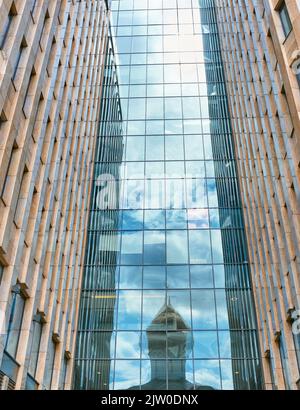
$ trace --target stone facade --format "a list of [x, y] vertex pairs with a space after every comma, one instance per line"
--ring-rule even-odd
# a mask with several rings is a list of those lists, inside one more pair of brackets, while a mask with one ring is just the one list
[[[25, 388], [28, 383], [27, 376], [30, 358], [34, 354], [38, 355], [34, 374], [30, 374], [35, 389], [68, 389], [71, 385], [72, 361], [75, 339], [80, 286], [85, 245], [85, 232], [94, 150], [94, 144], [98, 129], [104, 58], [108, 32], [108, 21], [107, 0], [0, 0], [0, 192], [0, 278], [1, 282], [0, 293], [1, 325], [0, 364], [5, 348], [7, 330], [20, 312], [15, 311], [13, 317], [14, 304], [20, 297], [24, 303], [21, 331], [13, 334], [13, 343], [17, 337], [15, 357], [9, 357], [16, 369], [15, 375], [9, 375], [11, 388]], [[33, 335], [34, 320], [42, 326], [38, 349], [32, 345], [36, 342]], [[3, 366], [3, 358], [0, 375], [7, 380]]]
[[236, 151], [245, 218], [260, 334], [261, 347], [264, 364], [266, 388], [291, 389], [299, 389], [299, 343], [300, 335], [293, 335], [292, 328], [294, 312], [300, 308], [300, 104], [300, 73], [297, 78], [296, 62], [300, 55], [300, 1], [286, 0], [285, 5], [290, 17], [290, 32], [285, 35], [279, 11], [284, 7], [284, 2], [276, 0], [216, 0], [227, 80], [227, 85], [235, 138]]

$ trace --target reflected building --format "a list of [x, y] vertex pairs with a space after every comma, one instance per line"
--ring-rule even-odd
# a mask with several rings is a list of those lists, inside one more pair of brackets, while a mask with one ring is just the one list
[[[163, 306], [153, 320], [151, 324], [146, 330], [146, 334], [148, 345], [148, 353], [151, 365], [151, 380], [141, 386], [141, 390], [162, 390], [166, 389], [166, 380], [168, 380], [168, 390], [210, 390], [214, 388], [207, 386], [195, 385], [186, 379], [186, 360], [182, 358], [187, 358], [191, 356], [193, 344], [191, 329], [184, 321], [180, 314], [175, 310], [170, 301], [168, 301]], [[139, 389], [140, 385], [130, 388], [133, 390]], [[168, 360], [165, 360], [167, 356]]]
[[[225, 295], [228, 314], [228, 323], [230, 331], [230, 344], [232, 360], [233, 389], [254, 389], [262, 384], [261, 379], [258, 344], [255, 339], [256, 319], [254, 308], [254, 303], [251, 286], [246, 237], [243, 227], [242, 207], [238, 181], [233, 138], [228, 102], [225, 87], [225, 74], [220, 51], [221, 47], [217, 25], [217, 9], [210, 6], [210, 13], [204, 12], [199, 13], [201, 24], [211, 36], [203, 36], [203, 46], [206, 75], [208, 82], [208, 97], [207, 101], [210, 121], [210, 129], [212, 153], [218, 203], [218, 225], [220, 229], [223, 254]], [[214, 1], [203, 1], [202, 5], [213, 5]], [[247, 316], [244, 315], [241, 305], [247, 306]], [[256, 359], [252, 361], [244, 360], [254, 354]], [[243, 342], [241, 344], [238, 338], [242, 338]], [[234, 244], [238, 244], [237, 248]]]
[[101, 368], [101, 372], [96, 370], [96, 359], [100, 357], [109, 358], [116, 297], [116, 276], [118, 271], [117, 264], [118, 251], [117, 246], [118, 239], [115, 231], [118, 227], [119, 218], [118, 211], [112, 209], [102, 201], [102, 206], [99, 198], [102, 189], [106, 188], [105, 196], [115, 195], [110, 186], [115, 190], [116, 202], [114, 208], [118, 208], [120, 170], [123, 154], [122, 114], [121, 109], [119, 91], [112, 37], [108, 37], [101, 104], [101, 118], [96, 148], [94, 177], [92, 189], [86, 255], [81, 297], [75, 369], [75, 388], [84, 387], [89, 390], [104, 389], [109, 385], [109, 377], [112, 365], [108, 359]]

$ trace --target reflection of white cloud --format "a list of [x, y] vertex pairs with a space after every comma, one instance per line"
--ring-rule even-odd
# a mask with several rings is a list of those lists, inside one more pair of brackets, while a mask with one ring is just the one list
[[204, 369], [195, 370], [195, 381], [197, 384], [214, 387], [214, 388], [219, 389], [220, 389], [220, 378], [218, 372], [219, 372], [219, 368], [212, 369], [206, 368], [202, 368]]
[[131, 332], [118, 332], [117, 335], [116, 354], [116, 358], [128, 359], [133, 358], [139, 358], [140, 356], [140, 337], [139, 333]]
[[233, 378], [232, 365], [232, 361], [230, 360], [222, 360], [221, 363], [222, 384], [222, 388], [226, 390], [233, 390]]
[[143, 233], [141, 232], [123, 232], [122, 239], [122, 253], [125, 254], [133, 254], [142, 253], [142, 249]]
[[187, 248], [187, 233], [185, 232], [171, 231], [167, 233], [167, 263], [187, 263], [188, 261]]
[[141, 293], [138, 291], [120, 291], [118, 303], [118, 320], [119, 326], [122, 324], [126, 325], [128, 323], [135, 323], [138, 327], [138, 322], [140, 317], [141, 307]]
[[135, 361], [119, 360], [115, 362], [115, 376], [114, 387], [116, 390], [127, 389], [134, 386], [139, 385], [140, 381], [140, 361]]
[[208, 220], [208, 209], [192, 209], [188, 210], [188, 215], [189, 227], [190, 229], [203, 228], [207, 228], [209, 227]]

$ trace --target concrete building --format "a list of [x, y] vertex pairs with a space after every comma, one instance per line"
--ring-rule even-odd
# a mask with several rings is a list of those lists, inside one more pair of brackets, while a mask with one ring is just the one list
[[108, 1], [91, 0], [78, 2], [74, 0], [0, 0], [0, 223], [0, 314], [1, 331], [0, 354], [0, 383], [3, 389], [67, 389], [71, 387], [72, 362], [74, 351], [82, 267], [85, 245], [87, 213], [90, 194], [90, 178], [99, 119], [101, 87], [108, 34]]
[[231, 0], [217, 0], [218, 22], [220, 30], [234, 138], [248, 244], [251, 270], [259, 328], [260, 343], [263, 360], [266, 388], [293, 389], [300, 389], [300, 335], [292, 332], [293, 321], [299, 317], [300, 301], [300, 2], [292, 0], [237, 1]]
[[0, 0], [0, 385], [2, 389], [84, 389], [103, 390], [159, 388], [171, 389], [300, 389], [300, 220], [300, 0]]

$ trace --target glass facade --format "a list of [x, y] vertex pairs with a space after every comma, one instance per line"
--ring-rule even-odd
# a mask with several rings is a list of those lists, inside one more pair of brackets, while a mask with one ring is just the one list
[[246, 244], [219, 40], [213, 0], [112, 0], [112, 25], [116, 45], [114, 54], [112, 42], [108, 45], [99, 133], [95, 161], [95, 168], [79, 321], [74, 385], [75, 389], [167, 389], [171, 390], [232, 389], [262, 389], [262, 381]]

